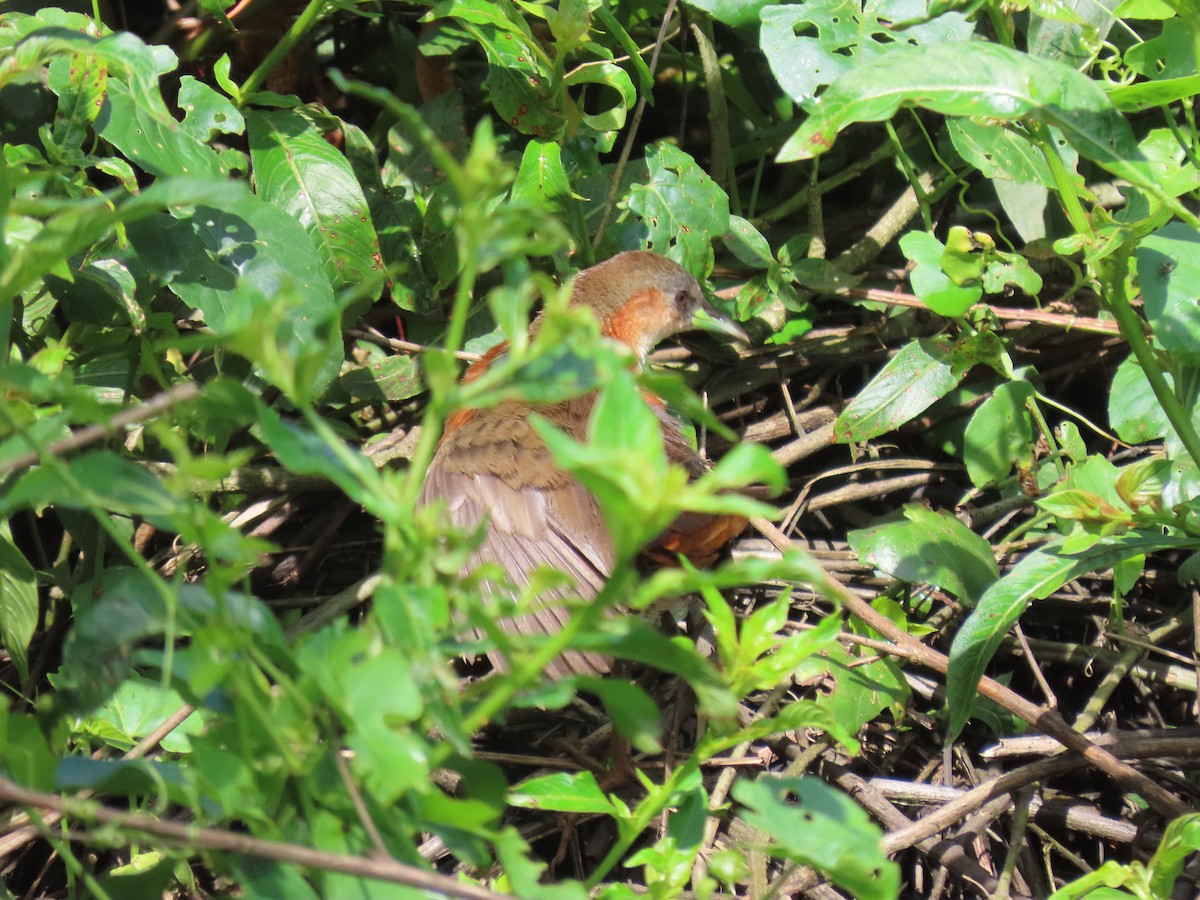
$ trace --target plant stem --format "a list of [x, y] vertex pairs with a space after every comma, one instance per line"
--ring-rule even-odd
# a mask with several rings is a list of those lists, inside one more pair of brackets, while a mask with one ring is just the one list
[[241, 97], [244, 98], [258, 90], [270, 74], [287, 56], [307, 33], [320, 19], [328, 4], [328, 0], [310, 0], [308, 5], [280, 40], [241, 85]]
[[1144, 321], [1133, 309], [1127, 293], [1128, 260], [1132, 247], [1126, 246], [1097, 264], [1101, 298], [1116, 320], [1122, 335], [1128, 343], [1154, 394], [1173, 428], [1196, 466], [1200, 468], [1200, 437], [1197, 433], [1190, 413], [1184, 407], [1169, 384], [1145, 334]]

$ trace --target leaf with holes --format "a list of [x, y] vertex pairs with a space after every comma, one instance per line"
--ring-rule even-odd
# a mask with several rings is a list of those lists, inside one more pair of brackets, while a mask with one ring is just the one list
[[630, 214], [617, 230], [621, 234], [623, 249], [652, 249], [673, 259], [694, 274], [703, 275], [711, 269], [713, 255], [712, 240], [725, 236], [730, 222], [728, 197], [715, 181], [700, 168], [692, 157], [670, 144], [660, 143], [651, 147], [646, 158], [649, 176], [647, 182], [633, 185], [627, 197], [619, 205]]
[[380, 280], [382, 272], [379, 243], [364, 194], [346, 157], [325, 140], [309, 120], [290, 110], [250, 111], [248, 117], [249, 144], [258, 195], [294, 218], [306, 230], [329, 280], [336, 290]]
[[[884, 0], [865, 4], [859, 0], [809, 0], [799, 5], [771, 5], [762, 10], [760, 38], [761, 48], [779, 84], [798, 104], [810, 105], [819, 90], [862, 63], [876, 58], [898, 43], [918, 45], [940, 41], [966, 41], [974, 29], [964, 14], [953, 12], [912, 24], [906, 23], [925, 17], [925, 0]], [[892, 30], [895, 22], [906, 22], [904, 30]]]

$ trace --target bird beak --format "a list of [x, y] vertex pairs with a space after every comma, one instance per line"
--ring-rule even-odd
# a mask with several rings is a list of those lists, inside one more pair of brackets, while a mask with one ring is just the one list
[[738, 341], [749, 343], [749, 337], [739, 325], [721, 313], [708, 302], [702, 300], [692, 317], [691, 322], [692, 327], [696, 329], [724, 335]]

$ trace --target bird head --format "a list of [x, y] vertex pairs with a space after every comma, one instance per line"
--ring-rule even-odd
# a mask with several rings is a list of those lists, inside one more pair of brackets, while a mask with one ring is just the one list
[[604, 334], [631, 347], [640, 359], [644, 359], [652, 348], [665, 338], [677, 333], [694, 330], [705, 330], [746, 341], [748, 336], [737, 324], [723, 315], [706, 300], [696, 279], [670, 259], [648, 251], [629, 251], [618, 254], [603, 262], [580, 272], [574, 282], [570, 304], [588, 306], [594, 311]]

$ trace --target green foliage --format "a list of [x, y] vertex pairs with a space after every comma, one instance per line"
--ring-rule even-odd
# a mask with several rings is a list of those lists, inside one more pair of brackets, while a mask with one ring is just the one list
[[[571, 272], [625, 249], [649, 248], [736, 289], [722, 294], [763, 347], [802, 357], [801, 337], [868, 277], [876, 255], [899, 267], [941, 333], [918, 329], [847, 401], [832, 429], [838, 444], [866, 444], [935, 415], [970, 392], [981, 398], [947, 441], [976, 490], [1030, 503], [1030, 517], [995, 538], [1037, 546], [1003, 574], [991, 545], [948, 512], [911, 504], [849, 537], [860, 558], [893, 580], [943, 589], [969, 609], [952, 642], [946, 709], [951, 737], [981, 714], [976, 684], [1025, 610], [1075, 578], [1114, 568], [1113, 613], [1154, 552], [1200, 550], [1200, 312], [1200, 142], [1192, 110], [1200, 21], [1184, 2], [1029, 3], [824, 0], [689, 3], [692, 45], [655, 43], [666, 2], [444, 0], [419, 6], [310, 2], [259, 58], [230, 41], [230, 10], [203, 0], [210, 22], [172, 48], [64, 10], [0, 11], [0, 616], [10, 702], [0, 706], [0, 770], [13, 783], [45, 791], [87, 790], [134, 808], [182, 807], [194, 822], [349, 856], [375, 855], [418, 864], [428, 834], [473, 876], [518, 896], [629, 896], [612, 873], [639, 866], [650, 897], [741, 888], [747, 855], [713, 852], [704, 833], [713, 798], [701, 771], [719, 752], [811, 728], [856, 754], [860, 729], [885, 711], [900, 719], [911, 692], [898, 663], [837, 642], [878, 636], [827, 608], [794, 634], [797, 596], [824, 577], [804, 554], [638, 572], [637, 553], [682, 514], [774, 515], [745, 488], [790, 483], [766, 447], [742, 444], [696, 479], [670, 463], [646, 389], [727, 434], [679, 377], [639, 374], [558, 287]], [[506, 633], [477, 573], [462, 575], [475, 541], [415, 502], [446, 418], [513, 400], [549, 404], [596, 391], [600, 393], [585, 441], [533, 420], [558, 463], [596, 494], [615, 544], [616, 568], [603, 592], [550, 637]], [[545, 682], [544, 668], [563, 651], [594, 651], [684, 678], [695, 697], [697, 731], [661, 780], [638, 772], [637, 790], [619, 796], [592, 772], [532, 776], [518, 784], [474, 754], [480, 730], [531, 708], [561, 708], [576, 691], [595, 696], [633, 748], [655, 754], [672, 738], [648, 689], [618, 678]], [[1160, 454], [1117, 463], [1096, 452], [1091, 422], [1063, 419], [1000, 321], [1003, 306], [1092, 295], [1132, 350], [1109, 384], [1108, 426], [1131, 445], [1162, 441]], [[878, 851], [878, 831], [848, 798], [810, 778], [738, 780], [739, 814], [778, 859], [814, 867], [857, 897], [898, 897], [901, 871]], [[342, 592], [311, 618], [273, 612], [264, 556], [283, 548], [252, 533], [262, 494], [337, 492], [379, 523], [378, 555], [303, 593]], [[155, 896], [187, 884], [196, 861], [237, 882], [245, 896], [409, 896], [416, 889], [288, 863], [170, 846], [95, 875], [111, 896]], [[616, 837], [577, 879], [546, 886], [543, 862], [506, 817], [513, 808], [606, 816]], [[823, 206], [842, 184], [875, 177], [912, 195], [908, 214], [828, 259]], [[1195, 821], [1179, 820], [1147, 865], [1110, 863], [1056, 897], [1164, 891], [1195, 844]], [[685, 593], [698, 594], [713, 653], [614, 610], [642, 610]], [[360, 446], [397, 417], [408, 434], [404, 466], [379, 466]], [[152, 762], [122, 759], [184, 703], [195, 710]], [[497, 648], [514, 664], [489, 680], [461, 683], [455, 661]], [[877, 597], [874, 608], [912, 635], [929, 631], [920, 602], [900, 602]], [[509, 349], [482, 377], [462, 384], [456, 353], [482, 351], [503, 340]], [[742, 714], [778, 688], [812, 678], [829, 690], [787, 696], [760, 717]], [[310, 52], [320, 87], [266, 81]], [[744, 616], [722, 589], [783, 583]], [[387, 353], [379, 329], [399, 337], [428, 347], [419, 357]], [[353, 595], [372, 604], [352, 626], [342, 614]], [[544, 316], [533, 340], [526, 327], [539, 302]], [[95, 826], [84, 808], [67, 825]]]

